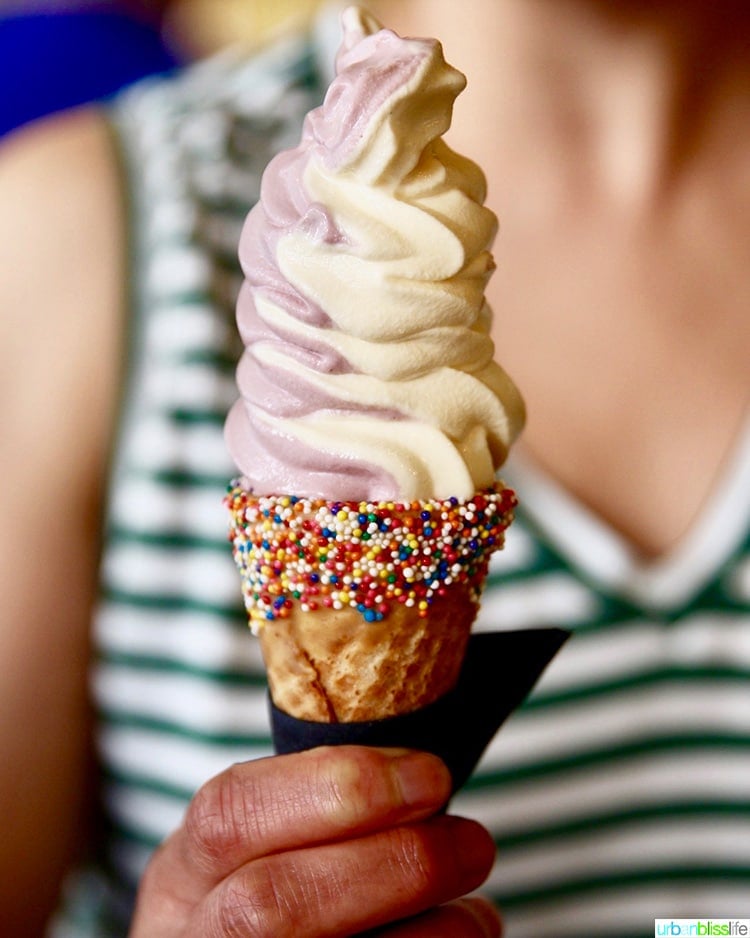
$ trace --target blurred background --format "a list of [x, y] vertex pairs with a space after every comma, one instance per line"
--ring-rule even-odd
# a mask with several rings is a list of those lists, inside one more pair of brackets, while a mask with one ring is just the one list
[[230, 44], [257, 45], [274, 33], [298, 25], [311, 17], [320, 0], [0, 0], [0, 132], [0, 136], [41, 116], [111, 95], [124, 86], [147, 75], [165, 72], [193, 59], [205, 57]]

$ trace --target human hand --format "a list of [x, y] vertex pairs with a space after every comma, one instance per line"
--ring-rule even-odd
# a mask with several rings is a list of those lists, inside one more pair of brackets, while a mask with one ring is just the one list
[[183, 825], [157, 850], [144, 875], [130, 938], [342, 938], [367, 931], [392, 938], [498, 938], [501, 926], [487, 904], [457, 899], [479, 886], [489, 873], [495, 852], [490, 835], [474, 821], [435, 813], [447, 802], [450, 790], [449, 774], [438, 758], [424, 753], [343, 746], [237, 764], [205, 784], [190, 803]]

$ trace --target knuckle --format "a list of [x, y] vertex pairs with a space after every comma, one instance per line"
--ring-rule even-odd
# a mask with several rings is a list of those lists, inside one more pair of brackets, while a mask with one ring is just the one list
[[249, 890], [246, 885], [229, 884], [224, 891], [222, 903], [219, 910], [219, 934], [225, 938], [274, 938], [275, 932], [274, 924], [278, 917], [274, 910], [277, 906], [275, 894], [271, 882], [266, 883], [267, 888], [262, 888], [254, 876], [252, 886]]
[[243, 873], [224, 882], [217, 898], [217, 905], [214, 910], [212, 938], [288, 938], [297, 933], [289, 930], [299, 918], [293, 903], [284, 898], [282, 891], [278, 888], [274, 877], [265, 863], [259, 863]]
[[252, 783], [242, 774], [240, 766], [233, 766], [208, 782], [196, 793], [186, 812], [184, 824], [193, 852], [193, 857], [199, 864], [209, 868], [233, 855], [245, 844], [257, 836], [257, 813], [254, 809], [256, 798]]
[[383, 806], [384, 801], [396, 803], [395, 784], [384, 757], [376, 751], [360, 747], [327, 747], [316, 750], [311, 787], [315, 794], [315, 804], [321, 815], [343, 828], [354, 826], [364, 821]]
[[443, 872], [434, 847], [429, 838], [425, 835], [426, 829], [421, 825], [393, 829], [388, 833], [390, 843], [387, 853], [391, 873], [400, 882], [412, 901], [428, 900], [439, 893]]
[[424, 907], [435, 905], [454, 899], [478, 887], [489, 871], [494, 853], [494, 844], [489, 842], [492, 852], [484, 850], [485, 838], [476, 834], [482, 830], [476, 825], [459, 818], [436, 817], [423, 823], [393, 828], [386, 834], [390, 839], [387, 852], [391, 875], [398, 878], [410, 899]]

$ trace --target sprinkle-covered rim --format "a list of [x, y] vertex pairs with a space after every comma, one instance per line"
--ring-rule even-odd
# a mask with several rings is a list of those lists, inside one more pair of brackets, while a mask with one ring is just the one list
[[287, 617], [296, 604], [304, 611], [353, 607], [368, 621], [382, 621], [397, 603], [416, 608], [418, 616], [427, 617], [430, 603], [454, 584], [464, 584], [474, 600], [478, 601], [491, 553], [503, 547], [504, 532], [512, 520], [517, 496], [500, 482], [468, 499], [448, 498], [406, 503], [341, 501], [304, 498], [291, 495], [255, 495], [232, 482], [224, 501], [231, 514], [230, 533], [234, 558], [241, 575], [243, 595], [251, 626], [256, 631], [263, 621]]

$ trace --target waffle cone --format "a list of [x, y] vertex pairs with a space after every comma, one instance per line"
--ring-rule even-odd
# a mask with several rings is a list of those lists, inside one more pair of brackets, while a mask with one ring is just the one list
[[503, 546], [504, 533], [513, 516], [516, 495], [500, 483], [470, 498], [406, 502], [334, 502], [281, 495], [256, 496], [236, 483], [225, 500], [231, 514], [231, 537], [251, 627], [261, 642], [274, 704], [292, 717], [327, 723], [376, 720], [415, 711], [443, 696], [457, 682], [492, 552]]
[[409, 712], [431, 703], [452, 688], [457, 681], [477, 607], [468, 590], [457, 585], [431, 603], [427, 617], [420, 617], [415, 608], [398, 605], [383, 621], [367, 622], [355, 608], [306, 612], [296, 606], [287, 617], [265, 623], [258, 631], [275, 705], [296, 718], [322, 722], [351, 722], [381, 719]]

